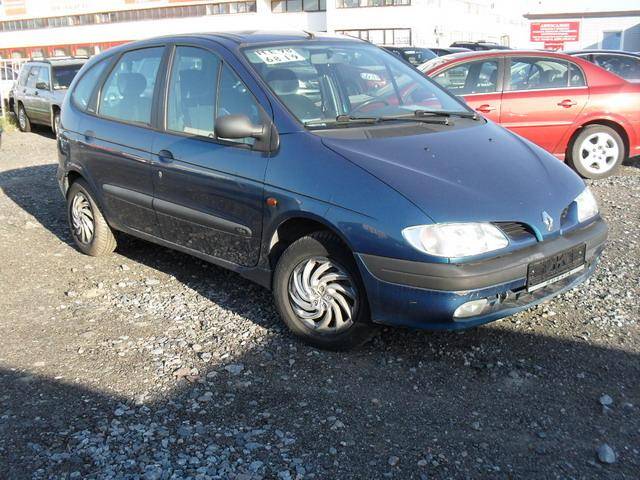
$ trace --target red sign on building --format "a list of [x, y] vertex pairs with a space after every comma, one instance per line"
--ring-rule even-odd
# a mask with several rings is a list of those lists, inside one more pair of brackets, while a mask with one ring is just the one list
[[543, 42], [551, 44], [555, 43], [574, 42], [579, 40], [580, 21], [569, 21], [567, 22], [532, 22], [530, 26], [530, 38], [531, 42]]

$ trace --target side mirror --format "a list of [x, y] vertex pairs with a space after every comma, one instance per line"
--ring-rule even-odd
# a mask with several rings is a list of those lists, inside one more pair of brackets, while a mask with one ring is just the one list
[[49, 85], [45, 82], [37, 82], [36, 85], [36, 89], [41, 90], [49, 90]]
[[276, 129], [271, 122], [258, 125], [254, 125], [248, 116], [243, 114], [233, 114], [231, 115], [226, 115], [216, 118], [214, 130], [217, 138], [228, 139], [233, 139], [254, 138], [257, 140], [253, 147], [256, 150], [268, 152], [276, 150], [278, 146], [278, 141]]

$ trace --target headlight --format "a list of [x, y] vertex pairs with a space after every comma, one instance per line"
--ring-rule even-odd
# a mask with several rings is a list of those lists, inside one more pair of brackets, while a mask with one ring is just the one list
[[451, 223], [409, 227], [402, 231], [404, 237], [414, 248], [425, 253], [436, 256], [454, 258], [476, 255], [504, 248], [508, 245], [508, 241], [504, 234], [496, 227], [489, 223]]
[[599, 209], [595, 198], [592, 193], [587, 186], [579, 196], [574, 200], [577, 206], [577, 210], [578, 222], [582, 223], [583, 222], [593, 217], [599, 213]]

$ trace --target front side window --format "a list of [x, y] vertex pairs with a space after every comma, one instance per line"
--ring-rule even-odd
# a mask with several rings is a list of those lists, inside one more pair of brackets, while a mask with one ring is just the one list
[[248, 49], [244, 51], [251, 65], [280, 100], [299, 121], [309, 125], [335, 122], [338, 116], [369, 117], [410, 114], [417, 110], [430, 110], [468, 112], [461, 103], [394, 55], [367, 44], [323, 43], [319, 42], [313, 45], [305, 44], [281, 45], [270, 47]]
[[594, 63], [608, 71], [609, 71], [627, 80], [640, 80], [640, 58], [623, 55], [595, 54], [594, 57]]
[[71, 98], [76, 107], [77, 107], [84, 111], [87, 110], [91, 101], [91, 97], [95, 89], [96, 84], [106, 67], [107, 61], [103, 60], [89, 69], [80, 79], [73, 91]]
[[37, 81], [39, 74], [40, 67], [35, 66], [30, 69], [27, 79], [26, 85], [30, 88], [35, 88], [37, 83]]
[[177, 47], [175, 53], [172, 67], [167, 100], [167, 117], [166, 126], [168, 130], [214, 138], [214, 127], [216, 92], [216, 86], [220, 61], [214, 54], [200, 48], [188, 47]]
[[103, 116], [114, 119], [123, 121], [146, 124], [151, 124], [152, 99], [158, 71], [162, 58], [164, 47], [154, 47], [127, 52], [120, 59], [108, 77], [101, 91], [98, 113]]
[[444, 71], [434, 76], [433, 79], [440, 85], [456, 95], [463, 95], [483, 93], [492, 93], [497, 91], [497, 84], [499, 65], [497, 60], [482, 60], [480, 61], [470, 62], [455, 66]]
[[50, 81], [49, 69], [46, 67], [40, 67], [36, 84], [37, 87], [40, 87], [45, 89], [49, 89]]
[[53, 89], [66, 89], [70, 86], [72, 81], [79, 71], [83, 65], [77, 64], [79, 65], [71, 65], [55, 67], [53, 69]]
[[569, 62], [563, 60], [547, 58], [521, 57], [512, 57], [511, 61], [509, 85], [509, 90], [527, 90], [546, 89], [567, 88], [569, 85]]

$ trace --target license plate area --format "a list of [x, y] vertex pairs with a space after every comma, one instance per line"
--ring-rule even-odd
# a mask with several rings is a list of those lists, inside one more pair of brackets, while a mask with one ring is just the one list
[[550, 285], [581, 271], [585, 269], [585, 264], [586, 244], [579, 245], [532, 263], [528, 264], [527, 281], [527, 291], [532, 292]]

